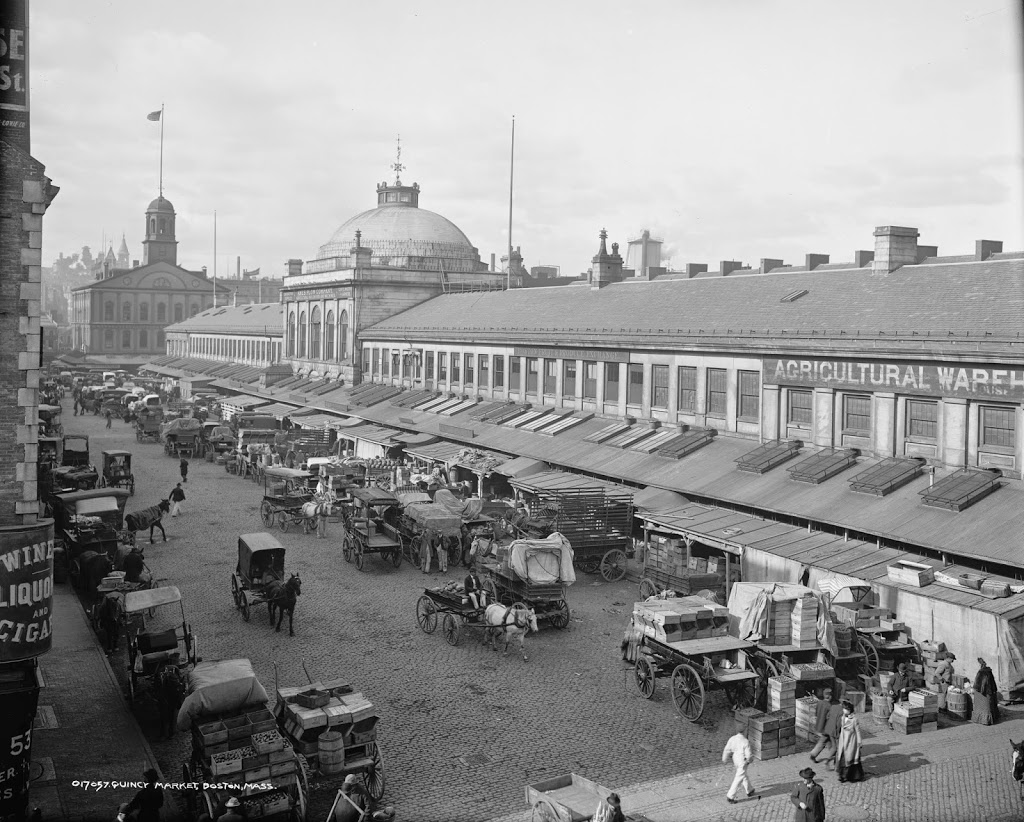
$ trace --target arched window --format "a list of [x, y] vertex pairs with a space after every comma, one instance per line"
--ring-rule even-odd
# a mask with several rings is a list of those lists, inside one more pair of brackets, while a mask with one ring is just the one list
[[175, 304], [174, 309], [174, 322], [178, 322], [182, 321], [183, 317], [183, 306], [180, 304]]
[[106, 329], [104, 332], [104, 348], [112, 349], [114, 345], [114, 333], [112, 329]]
[[335, 351], [335, 316], [333, 310], [327, 312], [326, 319], [324, 337], [324, 359], [330, 361], [334, 359]]
[[104, 321], [114, 321], [114, 303], [111, 301], [107, 301], [104, 306]]
[[127, 329], [123, 329], [121, 337], [121, 349], [131, 349], [131, 332]]
[[190, 317], [195, 317], [199, 311], [199, 305], [193, 304], [190, 309]]
[[289, 312], [286, 333], [286, 339], [287, 357], [293, 357], [295, 352], [296, 322], [295, 312]]
[[347, 360], [348, 354], [348, 315], [346, 310], [343, 310], [340, 315], [339, 355], [339, 359], [343, 361]]
[[306, 355], [307, 347], [307, 339], [306, 335], [307, 327], [306, 313], [302, 311], [299, 316], [297, 336], [298, 340], [298, 357], [303, 359]]
[[165, 350], [166, 342], [165, 333], [162, 329], [157, 332], [157, 348], [161, 350]]
[[132, 317], [132, 307], [130, 303], [122, 303], [122, 321], [126, 322], [130, 322]]
[[156, 218], [150, 218], [150, 234], [156, 234]]
[[312, 310], [310, 320], [310, 358], [319, 360], [321, 348], [321, 311], [319, 306], [315, 306]]
[[148, 349], [149, 346], [148, 341], [148, 333], [147, 329], [139, 329], [139, 349]]
[[156, 316], [157, 322], [166, 322], [167, 311], [167, 307], [165, 303], [157, 303]]
[[166, 231], [166, 222], [165, 218], [159, 218], [159, 233], [163, 235]]
[[139, 307], [139, 318], [140, 322], [148, 322], [149, 318], [149, 305], [146, 303], [142, 303]]

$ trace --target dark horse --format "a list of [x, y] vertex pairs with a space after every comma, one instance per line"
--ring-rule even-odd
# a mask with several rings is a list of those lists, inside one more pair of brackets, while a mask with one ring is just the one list
[[283, 617], [286, 611], [289, 617], [289, 635], [294, 637], [293, 624], [293, 619], [297, 598], [301, 593], [301, 581], [298, 574], [292, 574], [286, 583], [276, 579], [265, 586], [264, 592], [268, 605], [270, 624], [274, 624], [275, 609], [280, 609], [277, 620], [276, 631], [280, 631]]
[[163, 536], [163, 541], [168, 541], [161, 521], [163, 514], [169, 512], [170, 504], [169, 500], [162, 500], [156, 505], [126, 515], [125, 519], [127, 530], [131, 532], [140, 531], [149, 528], [149, 540], [152, 545], [154, 528], [159, 528]]
[[173, 737], [175, 730], [177, 715], [186, 694], [186, 686], [184, 677], [179, 667], [173, 664], [163, 665], [157, 673], [155, 679], [160, 735], [165, 735], [169, 738]]

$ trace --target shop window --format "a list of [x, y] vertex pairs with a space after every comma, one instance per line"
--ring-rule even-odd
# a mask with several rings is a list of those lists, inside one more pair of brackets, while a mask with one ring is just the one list
[[511, 357], [509, 364], [510, 373], [509, 382], [509, 388], [513, 391], [520, 391], [522, 384], [521, 370], [522, 366], [521, 358], [517, 357]]
[[107, 302], [104, 306], [104, 321], [110, 322], [114, 321], [114, 302]]
[[148, 329], [139, 329], [139, 348], [144, 350], [148, 349], [149, 345], [148, 340]]
[[434, 378], [434, 370], [435, 354], [432, 350], [425, 353], [425, 380], [432, 381]]
[[938, 403], [934, 401], [912, 400], [906, 400], [906, 436], [915, 439], [937, 440]]
[[1015, 421], [1016, 413], [1015, 408], [982, 406], [980, 410], [980, 418], [981, 446], [1011, 449], [1015, 449]]
[[384, 347], [381, 351], [381, 358], [380, 362], [381, 366], [381, 374], [382, 378], [387, 378], [390, 374], [390, 350]]
[[444, 383], [448, 381], [447, 352], [438, 352], [437, 356], [438, 360], [438, 374], [437, 378], [438, 382]]
[[333, 361], [335, 352], [335, 315], [333, 310], [327, 312], [324, 331], [324, 359], [328, 361]]
[[144, 303], [139, 306], [139, 320], [142, 322], [149, 322], [149, 305], [146, 303]]
[[413, 365], [415, 377], [417, 379], [422, 379], [423, 355], [424, 354], [423, 349], [415, 349], [413, 356]]
[[286, 339], [287, 353], [287, 357], [293, 357], [295, 353], [296, 325], [296, 316], [294, 310], [288, 314], [287, 333], [287, 341]]
[[597, 396], [597, 375], [598, 365], [596, 361], [584, 361], [583, 366], [583, 398], [589, 400], [596, 400]]
[[535, 394], [538, 389], [538, 378], [539, 364], [537, 358], [527, 358], [526, 392]]
[[738, 404], [738, 418], [746, 420], [758, 420], [760, 404], [760, 377], [758, 372], [748, 371], [738, 371], [738, 380], [739, 395]]
[[553, 359], [544, 359], [544, 375], [543, 390], [544, 394], [552, 395], [555, 394], [557, 385], [558, 361]]
[[125, 322], [130, 322], [132, 318], [132, 306], [128, 303], [124, 303], [122, 306], [122, 315], [121, 319]]
[[305, 311], [299, 313], [297, 333], [297, 357], [302, 358], [306, 357], [307, 347], [307, 316]]
[[620, 363], [605, 363], [605, 387], [604, 398], [605, 402], [618, 402], [620, 391]]
[[453, 383], [457, 383], [461, 382], [460, 370], [461, 364], [461, 355], [457, 352], [453, 352], [451, 355], [451, 380]]
[[843, 400], [843, 433], [860, 436], [871, 436], [871, 397], [867, 395], [844, 395]]
[[108, 349], [112, 349], [114, 345], [114, 333], [112, 329], [108, 329], [104, 331], [104, 348]]
[[628, 364], [627, 404], [636, 405], [642, 405], [644, 394], [644, 368], [643, 364]]
[[652, 365], [652, 374], [651, 404], [653, 408], [667, 409], [669, 404], [669, 366], [665, 365]]
[[481, 354], [478, 358], [478, 385], [482, 388], [487, 388], [490, 384], [490, 379], [489, 356]]
[[401, 361], [401, 365], [402, 371], [401, 375], [403, 379], [407, 379], [411, 378], [412, 374], [414, 355], [412, 351], [402, 352]]
[[813, 393], [809, 391], [789, 389], [787, 393], [787, 423], [791, 425], [810, 427], [813, 423]]
[[576, 360], [563, 360], [563, 374], [562, 397], [568, 399], [575, 399], [577, 392], [576, 388], [577, 374], [577, 365]]
[[725, 418], [727, 406], [727, 371], [723, 369], [707, 369], [707, 415]]
[[310, 350], [310, 357], [313, 359], [320, 359], [321, 345], [322, 319], [321, 311], [319, 306], [314, 306], [311, 312], [310, 319], [310, 338], [309, 342]]
[[465, 384], [473, 384], [475, 380], [474, 365], [474, 355], [470, 353], [465, 353], [464, 358]]
[[343, 361], [347, 359], [348, 355], [348, 338], [349, 324], [347, 311], [343, 310], [340, 315], [339, 353], [339, 358]]
[[505, 359], [503, 355], [495, 355], [493, 358], [493, 386], [496, 388], [503, 388], [505, 384]]
[[697, 378], [697, 368], [693, 366], [680, 366], [678, 369], [678, 411], [694, 412], [696, 408]]

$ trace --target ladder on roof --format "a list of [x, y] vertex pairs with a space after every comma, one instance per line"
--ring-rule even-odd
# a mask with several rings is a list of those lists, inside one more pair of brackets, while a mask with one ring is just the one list
[[440, 271], [442, 290], [443, 293], [447, 294], [451, 293], [451, 283], [445, 270], [442, 264]]

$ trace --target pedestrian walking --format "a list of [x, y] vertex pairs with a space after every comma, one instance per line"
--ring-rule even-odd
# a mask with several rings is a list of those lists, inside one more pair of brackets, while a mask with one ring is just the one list
[[842, 703], [842, 711], [841, 728], [837, 742], [836, 770], [840, 782], [855, 781], [860, 781], [863, 776], [861, 759], [862, 739], [858, 720], [854, 712], [854, 705], [845, 699]]
[[189, 467], [189, 463], [188, 458], [182, 457], [180, 461], [180, 471], [182, 479], [182, 482], [187, 482], [187, 476]]
[[112, 426], [112, 415], [109, 409], [105, 412], [106, 424], [105, 428], [110, 429]]
[[755, 790], [747, 773], [747, 768], [753, 760], [753, 753], [745, 734], [737, 731], [728, 741], [723, 751], [722, 762], [727, 764], [731, 759], [735, 769], [735, 775], [726, 796], [727, 801], [731, 804], [737, 804], [736, 795], [741, 785], [745, 788], [747, 798], [755, 796]]
[[437, 532], [435, 539], [436, 552], [438, 560], [438, 568], [441, 573], [447, 573], [448, 567], [448, 555], [445, 536]]
[[991, 725], [999, 721], [998, 696], [998, 689], [991, 669], [983, 658], [977, 658], [980, 667], [973, 684], [974, 692], [972, 696], [972, 722], [983, 725]]
[[617, 793], [610, 793], [607, 798], [601, 800], [592, 818], [592, 822], [625, 822], [625, 817], [621, 808], [621, 800]]
[[170, 513], [172, 517], [177, 517], [181, 511], [181, 504], [186, 498], [180, 482], [173, 488], [168, 498], [171, 502], [171, 509]]
[[798, 773], [802, 781], [796, 784], [791, 793], [791, 801], [796, 808], [794, 818], [795, 822], [825, 822], [825, 806], [822, 787], [814, 781], [815, 773], [811, 768], [805, 768]]
[[155, 769], [149, 768], [144, 774], [146, 784], [129, 803], [121, 806], [117, 815], [118, 822], [159, 822], [160, 818], [160, 809], [164, 803], [163, 790], [156, 785], [158, 775]]
[[825, 688], [819, 697], [815, 709], [815, 721], [814, 730], [817, 736], [817, 741], [810, 753], [810, 761], [818, 763], [818, 755], [824, 753], [823, 759], [827, 760], [831, 757], [832, 747], [831, 741], [826, 731], [826, 727], [829, 711], [833, 704], [833, 688]]

